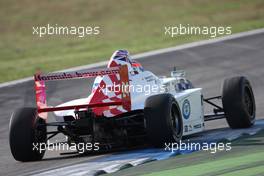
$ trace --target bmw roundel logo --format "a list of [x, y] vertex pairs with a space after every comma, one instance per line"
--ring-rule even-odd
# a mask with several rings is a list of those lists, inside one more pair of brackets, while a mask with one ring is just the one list
[[188, 119], [190, 117], [191, 111], [190, 103], [188, 99], [184, 100], [182, 107], [183, 115], [184, 119]]

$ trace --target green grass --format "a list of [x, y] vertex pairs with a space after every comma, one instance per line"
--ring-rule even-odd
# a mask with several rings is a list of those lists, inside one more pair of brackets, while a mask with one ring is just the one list
[[185, 176], [189, 176], [222, 175], [237, 175], [241, 176], [258, 175], [264, 175], [264, 153], [263, 149], [264, 141], [264, 131], [263, 131], [253, 136], [245, 136], [242, 138], [232, 141], [231, 146], [233, 148], [229, 151], [219, 151], [214, 154], [210, 153], [207, 151], [200, 151], [189, 154], [183, 155], [178, 155], [169, 159], [160, 161], [156, 161], [133, 167], [116, 172], [108, 175], [123, 176], [145, 175], [146, 176], [164, 176], [162, 175], [171, 176], [178, 175]]
[[[110, 0], [106, 1], [100, 0], [80, 0], [70, 1], [48, 0], [44, 1], [22, 0], [20, 1], [10, 0], [8, 1], [0, 1], [0, 82], [12, 80], [33, 75], [38, 68], [45, 71], [52, 71], [91, 63], [108, 59], [114, 50], [124, 48], [129, 50], [133, 54], [145, 51], [177, 45], [198, 40], [210, 38], [209, 36], [188, 35], [171, 38], [164, 35], [164, 26], [168, 25], [173, 26], [180, 24], [200, 25], [211, 26], [232, 26], [233, 33], [255, 29], [264, 27], [264, 4], [263, 0], [177, 0], [157, 0], [149, 1], [135, 0], [131, 1], [119, 0]], [[60, 26], [92, 26], [97, 25], [101, 27], [101, 35], [82, 38], [71, 36], [47, 36], [40, 38], [33, 34], [32, 26], [46, 26], [48, 23], [52, 25], [58, 24]]]
[[[264, 160], [263, 155], [264, 157], [264, 152], [258, 152], [258, 153], [242, 155], [240, 156], [227, 159], [224, 159], [213, 161], [206, 163], [188, 166], [180, 168], [162, 171], [149, 174], [145, 175], [146, 176], [165, 176], [163, 175], [169, 176], [178, 175], [175, 173], [180, 173], [181, 176], [205, 175], [215, 175], [211, 173], [218, 173], [218, 175], [233, 175], [247, 176], [250, 174], [248, 173], [256, 175], [261, 173], [264, 174]], [[258, 165], [256, 166], [251, 164], [253, 163], [257, 163]], [[242, 169], [244, 168], [241, 166], [243, 166], [247, 169]], [[219, 174], [218, 172], [222, 172], [222, 174], [221, 173]], [[259, 164], [260, 162], [261, 164], [260, 166]]]
[[263, 174], [264, 170], [263, 172], [263, 164], [262, 166], [258, 166], [250, 168], [238, 170], [238, 171], [231, 172], [227, 174], [223, 174], [226, 176], [232, 176], [236, 175], [243, 176], [260, 175]]

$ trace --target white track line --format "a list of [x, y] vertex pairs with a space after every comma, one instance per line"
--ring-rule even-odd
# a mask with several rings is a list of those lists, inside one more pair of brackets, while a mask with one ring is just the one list
[[[260, 28], [262, 29], [258, 29], [239, 33], [222, 37], [221, 38], [217, 38], [189, 43], [178, 46], [167, 48], [155, 50], [138, 54], [132, 56], [133, 59], [142, 59], [142, 58], [165, 53], [181, 50], [189, 48], [211, 44], [239, 38], [255, 35], [262, 33], [264, 33], [264, 28]], [[108, 61], [104, 61], [96, 63], [87, 65], [85, 65], [71, 68], [58, 71], [56, 72], [76, 71], [85, 69], [89, 69], [106, 65]], [[12, 86], [23, 83], [33, 80], [33, 77], [29, 77], [21, 79], [3, 83], [0, 84], [0, 88], [2, 88]]]

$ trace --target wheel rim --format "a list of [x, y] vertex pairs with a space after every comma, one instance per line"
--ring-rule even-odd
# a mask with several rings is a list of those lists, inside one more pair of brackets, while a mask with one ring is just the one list
[[176, 110], [175, 106], [173, 105], [171, 110], [171, 114], [172, 120], [171, 118], [172, 122], [173, 129], [178, 137], [179, 134], [180, 136], [181, 130], [181, 123], [179, 119], [179, 117]]
[[251, 117], [252, 118], [254, 118], [254, 110], [255, 112], [254, 107], [254, 103], [252, 99], [252, 97], [253, 99], [252, 94], [249, 88], [247, 86], [245, 89], [245, 93], [244, 100], [246, 107], [247, 111]]

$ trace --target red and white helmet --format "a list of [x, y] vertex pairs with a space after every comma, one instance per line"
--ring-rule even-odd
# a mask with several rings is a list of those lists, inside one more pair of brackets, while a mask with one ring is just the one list
[[110, 67], [115, 67], [121, 65], [128, 65], [128, 68], [131, 68], [132, 66], [132, 64], [129, 53], [127, 50], [118, 50], [114, 52], [111, 57], [107, 67], [109, 68]]
[[121, 65], [126, 65], [128, 66], [128, 70], [131, 71], [136, 70], [140, 69], [139, 70], [143, 71], [143, 68], [140, 63], [133, 60], [131, 58], [128, 51], [126, 50], [119, 50], [115, 51], [111, 57], [107, 67], [109, 68], [111, 67], [115, 67]]

